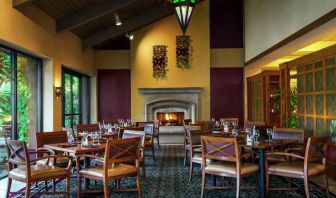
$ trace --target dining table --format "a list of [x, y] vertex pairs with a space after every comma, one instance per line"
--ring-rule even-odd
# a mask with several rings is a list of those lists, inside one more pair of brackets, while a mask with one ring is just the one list
[[258, 142], [259, 143], [250, 143], [246, 142], [246, 139], [240, 139], [238, 142], [240, 148], [243, 150], [246, 148], [255, 149], [253, 150], [258, 150], [258, 154], [259, 158], [258, 162], [259, 170], [259, 186], [260, 196], [261, 198], [265, 198], [267, 196], [266, 187], [266, 182], [265, 177], [266, 179], [265, 160], [265, 151], [270, 150], [275, 147], [290, 147], [290, 145], [294, 144], [298, 141], [296, 140], [285, 139], [269, 140], [271, 141], [263, 139]]
[[[67, 154], [76, 158], [80, 157], [81, 154], [87, 154], [104, 152], [105, 151], [106, 143], [103, 142], [99, 144], [92, 144], [91, 140], [87, 146], [83, 146], [80, 142], [74, 143], [65, 143], [45, 144], [44, 147], [58, 152], [68, 153]], [[90, 158], [86, 157], [84, 159], [84, 167], [87, 168], [90, 166]], [[89, 189], [90, 180], [86, 178], [85, 177], [84, 184], [85, 189]]]

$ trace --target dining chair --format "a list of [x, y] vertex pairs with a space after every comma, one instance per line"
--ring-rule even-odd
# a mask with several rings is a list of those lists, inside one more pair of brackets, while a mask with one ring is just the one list
[[237, 139], [235, 138], [212, 137], [208, 136], [201, 137], [202, 151], [202, 184], [201, 197], [203, 197], [205, 189], [226, 189], [229, 187], [221, 187], [217, 186], [211, 187], [207, 187], [205, 183], [207, 174], [220, 176], [223, 177], [229, 177], [236, 178], [236, 197], [238, 198], [240, 193], [241, 178], [252, 175], [258, 173], [259, 169], [258, 165], [251, 163], [241, 162], [241, 158], [245, 158], [247, 156], [252, 154], [250, 153], [241, 154], [238, 149]]
[[201, 126], [197, 125], [195, 126], [185, 125], [184, 128], [184, 166], [186, 166], [186, 162], [188, 157], [188, 154], [190, 150], [189, 135], [188, 131], [191, 130], [201, 130]]
[[[271, 151], [291, 152], [303, 155], [305, 151], [304, 152], [305, 147], [304, 136], [304, 129], [294, 128], [273, 128], [272, 140], [285, 140], [283, 139], [290, 140], [297, 140], [297, 142], [293, 144], [292, 144], [290, 148], [274, 147]], [[276, 155], [274, 155], [269, 157], [269, 162], [275, 162], [286, 161], [286, 156]]]
[[159, 150], [160, 148], [160, 144], [159, 137], [160, 133], [159, 135], [160, 129], [159, 131], [160, 126], [160, 122], [157, 120], [155, 120], [154, 123], [154, 136], [153, 134], [154, 139], [156, 139]]
[[184, 127], [185, 125], [189, 125], [192, 121], [191, 119], [184, 119], [183, 122]]
[[[270, 181], [270, 175], [282, 176], [283, 177], [303, 179], [304, 183], [305, 194], [307, 198], [311, 197], [310, 196], [309, 191], [309, 178], [320, 175], [325, 173], [325, 178], [326, 184], [325, 189], [329, 198], [329, 189], [328, 180], [326, 172], [326, 167], [323, 162], [326, 156], [326, 148], [328, 137], [310, 137], [307, 142], [304, 155], [300, 155], [296, 153], [284, 152], [272, 152], [266, 154], [266, 164], [265, 162], [266, 170], [266, 188], [268, 193], [270, 189], [269, 179]], [[287, 156], [288, 160], [287, 161], [274, 164], [269, 164], [267, 159], [273, 155]], [[273, 188], [273, 190], [285, 190], [280, 188]], [[291, 160], [294, 158], [300, 160]], [[291, 188], [292, 191], [296, 188]], [[286, 190], [290, 190], [287, 187]]]
[[108, 120], [104, 120], [102, 121], [106, 124], [108, 124], [115, 125], [113, 124], [118, 124], [120, 123], [116, 120], [112, 119], [106, 119]]
[[250, 121], [245, 121], [244, 124], [244, 129], [248, 128], [253, 129], [254, 125], [256, 127], [264, 127], [266, 125], [265, 122]]
[[[139, 174], [140, 152], [140, 137], [134, 137], [136, 138], [120, 139], [109, 139], [106, 144], [104, 159], [103, 165], [85, 168], [82, 169], [79, 165], [77, 165], [78, 173], [78, 190], [77, 194], [79, 198], [81, 193], [96, 192], [98, 190], [92, 190], [82, 191], [81, 186], [81, 178], [87, 178], [102, 181], [103, 185], [104, 197], [109, 198], [110, 196], [109, 181], [114, 180], [119, 180], [123, 178], [130, 177], [136, 177], [136, 189], [115, 189], [114, 191], [118, 192], [123, 191], [138, 191], [138, 197], [141, 197], [140, 179]], [[85, 154], [80, 157], [87, 157], [97, 159], [101, 158], [95, 155], [85, 155]]]
[[191, 181], [192, 177], [194, 164], [198, 164], [202, 166], [202, 162], [201, 143], [201, 136], [210, 136], [212, 133], [212, 131], [193, 130], [189, 130], [188, 133], [188, 135], [190, 146], [189, 152], [190, 150], [189, 159], [190, 164], [189, 177], [189, 182]]
[[124, 130], [123, 134], [122, 139], [126, 139], [130, 138], [139, 137], [141, 138], [140, 143], [140, 163], [142, 171], [143, 176], [146, 180], [146, 173], [145, 156], [145, 145], [146, 135], [145, 131], [126, 130]]
[[154, 143], [154, 123], [149, 123], [151, 124], [147, 124], [144, 126], [144, 130], [146, 134], [145, 146], [145, 150], [147, 148], [151, 148], [151, 149], [153, 160], [155, 160], [155, 156], [154, 152], [155, 154]]
[[78, 124], [77, 126], [76, 124], [76, 129], [77, 133], [85, 131], [90, 131], [88, 132], [97, 131], [99, 130], [99, 124]]
[[189, 123], [189, 126], [201, 126], [201, 130], [212, 130], [212, 126], [211, 128], [212, 122], [210, 121], [197, 121]]
[[[59, 179], [66, 179], [66, 187], [65, 192], [48, 192], [46, 186], [45, 192], [38, 192], [38, 194], [44, 193], [45, 194], [65, 194], [69, 198], [70, 198], [70, 178], [72, 163], [72, 156], [55, 155], [51, 155], [48, 151], [44, 150], [28, 151], [27, 147], [25, 142], [18, 140], [12, 140], [6, 139], [6, 143], [8, 158], [8, 183], [7, 188], [6, 197], [9, 197], [9, 194], [21, 194], [25, 193], [25, 197], [29, 198], [32, 184], [42, 181], [45, 181]], [[21, 192], [11, 192], [12, 179], [21, 182], [26, 183], [25, 191]], [[68, 158], [68, 163], [67, 167], [59, 167], [54, 164], [50, 164], [49, 161], [53, 159], [57, 159], [60, 158]], [[43, 154], [43, 153], [48, 155], [43, 157], [38, 157], [34, 159], [30, 159], [30, 155], [35, 154]], [[45, 164], [36, 164], [36, 162], [40, 161], [46, 159]]]
[[222, 118], [225, 124], [225, 122], [228, 122], [229, 124], [229, 126], [233, 126], [233, 124], [234, 122], [239, 123], [239, 118]]
[[[43, 145], [48, 144], [64, 143], [68, 142], [68, 139], [67, 132], [63, 131], [55, 131], [53, 132], [40, 132], [36, 133], [36, 149], [45, 150], [54, 154], [54, 151], [51, 150], [43, 147], [45, 146]], [[66, 167], [68, 163], [68, 158], [66, 157], [62, 158], [57, 158], [56, 160], [48, 162], [54, 164], [57, 166], [62, 167]], [[43, 159], [45, 160], [41, 160], [37, 161], [37, 164], [45, 164], [45, 163], [47, 159]], [[56, 154], [62, 155], [65, 153], [58, 153]], [[43, 155], [39, 154], [38, 153], [38, 157], [40, 157]]]

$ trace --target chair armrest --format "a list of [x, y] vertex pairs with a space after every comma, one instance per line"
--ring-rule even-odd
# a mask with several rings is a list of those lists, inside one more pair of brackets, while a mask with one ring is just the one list
[[254, 157], [252, 156], [257, 155], [256, 152], [252, 151], [251, 152], [243, 153], [245, 154], [240, 154], [239, 158], [243, 158], [251, 156]]
[[50, 158], [54, 159], [61, 158], [68, 158], [68, 165], [66, 169], [69, 170], [70, 170], [70, 169], [72, 166], [73, 157], [64, 155], [49, 155], [45, 157], [40, 157], [30, 161], [30, 163], [33, 163], [44, 159], [48, 159], [47, 160], [46, 164], [49, 164]]
[[50, 154], [54, 155], [55, 153], [53, 150], [45, 148], [39, 148], [34, 151], [29, 151], [29, 154], [46, 154], [50, 155]]
[[81, 155], [77, 155], [76, 158], [76, 165], [77, 171], [81, 170], [80, 163], [80, 159], [83, 158], [93, 158], [95, 159], [104, 161], [104, 158], [103, 158], [99, 156], [88, 154], [79, 154]]
[[297, 147], [293, 148], [289, 148], [285, 149], [285, 152], [290, 153], [288, 152], [297, 151], [303, 153], [304, 153], [304, 150], [306, 149], [302, 148]]
[[277, 155], [289, 157], [293, 157], [298, 158], [303, 160], [304, 158], [303, 156], [291, 153], [279, 152], [270, 152], [272, 153], [267, 153], [265, 154], [266, 158], [266, 161], [268, 157], [272, 155]]

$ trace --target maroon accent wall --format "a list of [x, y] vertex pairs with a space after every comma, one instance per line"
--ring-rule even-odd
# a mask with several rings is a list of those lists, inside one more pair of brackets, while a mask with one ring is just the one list
[[98, 109], [98, 120], [101, 121], [105, 119], [111, 120], [112, 119], [126, 119], [131, 117], [131, 74], [129, 69], [122, 69], [118, 70], [98, 70], [98, 85], [97, 91], [98, 99], [97, 97]]
[[243, 0], [210, 0], [210, 44], [211, 48], [242, 48], [244, 44], [243, 43]]
[[243, 125], [244, 119], [244, 91], [243, 68], [210, 68], [210, 95], [211, 99], [210, 112], [211, 118], [215, 118], [218, 119], [222, 117], [238, 117], [240, 121], [240, 125]]

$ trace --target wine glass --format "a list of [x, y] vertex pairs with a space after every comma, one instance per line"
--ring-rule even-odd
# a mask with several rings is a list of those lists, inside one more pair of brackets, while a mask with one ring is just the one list
[[271, 140], [271, 136], [273, 132], [272, 128], [267, 128], [267, 130], [266, 131], [269, 138], [268, 142], [273, 142]]
[[260, 136], [260, 132], [257, 128], [254, 133], [255, 138], [255, 142], [258, 144], [260, 142], [258, 141]]

